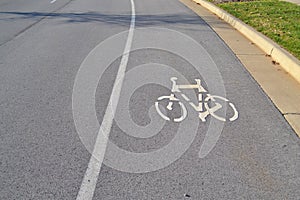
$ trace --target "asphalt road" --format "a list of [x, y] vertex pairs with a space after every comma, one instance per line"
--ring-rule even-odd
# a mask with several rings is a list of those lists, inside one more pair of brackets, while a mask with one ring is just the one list
[[[204, 21], [177, 0], [118, 0], [58, 0], [54, 2], [31, 0], [5, 0], [0, 3], [0, 142], [0, 199], [92, 199], [147, 199], [300, 199], [300, 144], [299, 139], [277, 109], [227, 46]], [[173, 110], [162, 109], [168, 104], [168, 99], [156, 100], [161, 96], [171, 95], [171, 84], [170, 77], [178, 77], [177, 84], [195, 84], [195, 79], [201, 79], [201, 83], [208, 93], [226, 98], [234, 104], [215, 98], [205, 105], [212, 108], [216, 105], [213, 100], [219, 100], [223, 107], [207, 116], [204, 122], [200, 120], [198, 112], [178, 92], [174, 94], [187, 107], [187, 116], [182, 122], [173, 122], [183, 114], [178, 101], [174, 101]], [[193, 102], [197, 102], [198, 90], [182, 90]], [[171, 121], [164, 120], [155, 109], [155, 102], [161, 103], [159, 108]], [[234, 114], [231, 105], [235, 106], [239, 117], [233, 121], [227, 120]], [[214, 115], [226, 118], [225, 122], [218, 120]], [[133, 52], [127, 54], [126, 47]], [[100, 137], [104, 132], [107, 137]]]

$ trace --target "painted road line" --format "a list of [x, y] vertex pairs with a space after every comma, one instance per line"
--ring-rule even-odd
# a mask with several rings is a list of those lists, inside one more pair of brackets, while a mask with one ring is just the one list
[[56, 0], [53, 0], [50, 2], [51, 4], [56, 2]]
[[135, 7], [134, 2], [135, 1], [131, 0], [131, 19], [130, 26], [125, 47], [123, 53], [119, 68], [115, 82], [112, 91], [108, 105], [101, 125], [99, 130], [91, 157], [86, 171], [79, 191], [77, 196], [77, 200], [92, 200], [96, 186], [96, 185], [102, 164], [104, 157], [113, 120], [115, 109], [112, 109], [113, 105], [112, 104], [112, 100], [116, 101], [117, 106], [119, 99], [123, 81], [125, 76], [125, 73], [128, 62], [129, 55], [132, 43], [135, 24]]

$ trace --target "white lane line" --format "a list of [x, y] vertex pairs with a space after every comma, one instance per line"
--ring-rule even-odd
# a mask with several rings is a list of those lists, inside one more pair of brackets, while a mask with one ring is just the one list
[[126, 43], [116, 78], [114, 84], [108, 105], [101, 125], [97, 136], [92, 154], [86, 171], [79, 191], [77, 196], [77, 200], [92, 200], [96, 186], [96, 185], [102, 164], [104, 157], [111, 128], [115, 109], [114, 111], [112, 104], [112, 100], [116, 101], [116, 105], [118, 103], [127, 65], [130, 51], [132, 43], [135, 24], [135, 7], [134, 0], [130, 0], [131, 4], [131, 19], [130, 26]]
[[56, 2], [56, 0], [53, 0], [50, 2], [51, 4]]

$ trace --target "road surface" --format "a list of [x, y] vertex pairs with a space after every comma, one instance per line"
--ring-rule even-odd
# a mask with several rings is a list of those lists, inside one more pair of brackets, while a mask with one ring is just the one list
[[[5, 0], [0, 3], [0, 138], [0, 199], [177, 199], [300, 199], [300, 146], [299, 139], [281, 114], [227, 46], [203, 20], [177, 0], [58, 0], [54, 1], [20, 0]], [[172, 90], [171, 77], [177, 77], [177, 85], [196, 85], [195, 79], [200, 79], [203, 90]], [[200, 93], [207, 97], [200, 101], [202, 107], [196, 103]], [[164, 109], [169, 101], [173, 102], [172, 110]], [[186, 117], [182, 120], [183, 108], [187, 109]], [[173, 91], [177, 100], [169, 100]], [[189, 99], [197, 106], [192, 108]], [[221, 104], [221, 109], [212, 110]]]

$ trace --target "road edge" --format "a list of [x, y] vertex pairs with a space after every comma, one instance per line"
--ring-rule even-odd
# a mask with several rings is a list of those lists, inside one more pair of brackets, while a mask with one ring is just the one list
[[300, 138], [300, 108], [298, 105], [300, 101], [300, 83], [286, 71], [281, 65], [274, 63], [274, 59], [269, 56], [266, 56], [265, 52], [256, 44], [239, 31], [223, 20], [212, 12], [201, 5], [197, 4], [194, 0], [178, 0], [203, 19], [229, 47], [237, 57], [245, 68], [263, 91], [285, 119], [289, 125], [294, 131], [296, 137]]
[[199, 4], [211, 12], [215, 14], [223, 20], [228, 23], [254, 43], [265, 52], [265, 53], [273, 58], [273, 60], [280, 64], [283, 68], [286, 71], [298, 82], [300, 83], [300, 62], [297, 58], [292, 55], [269, 38], [267, 37], [250, 26], [246, 24], [237, 18], [228, 13], [222, 9], [207, 1], [203, 0], [191, 0], [198, 4]]

